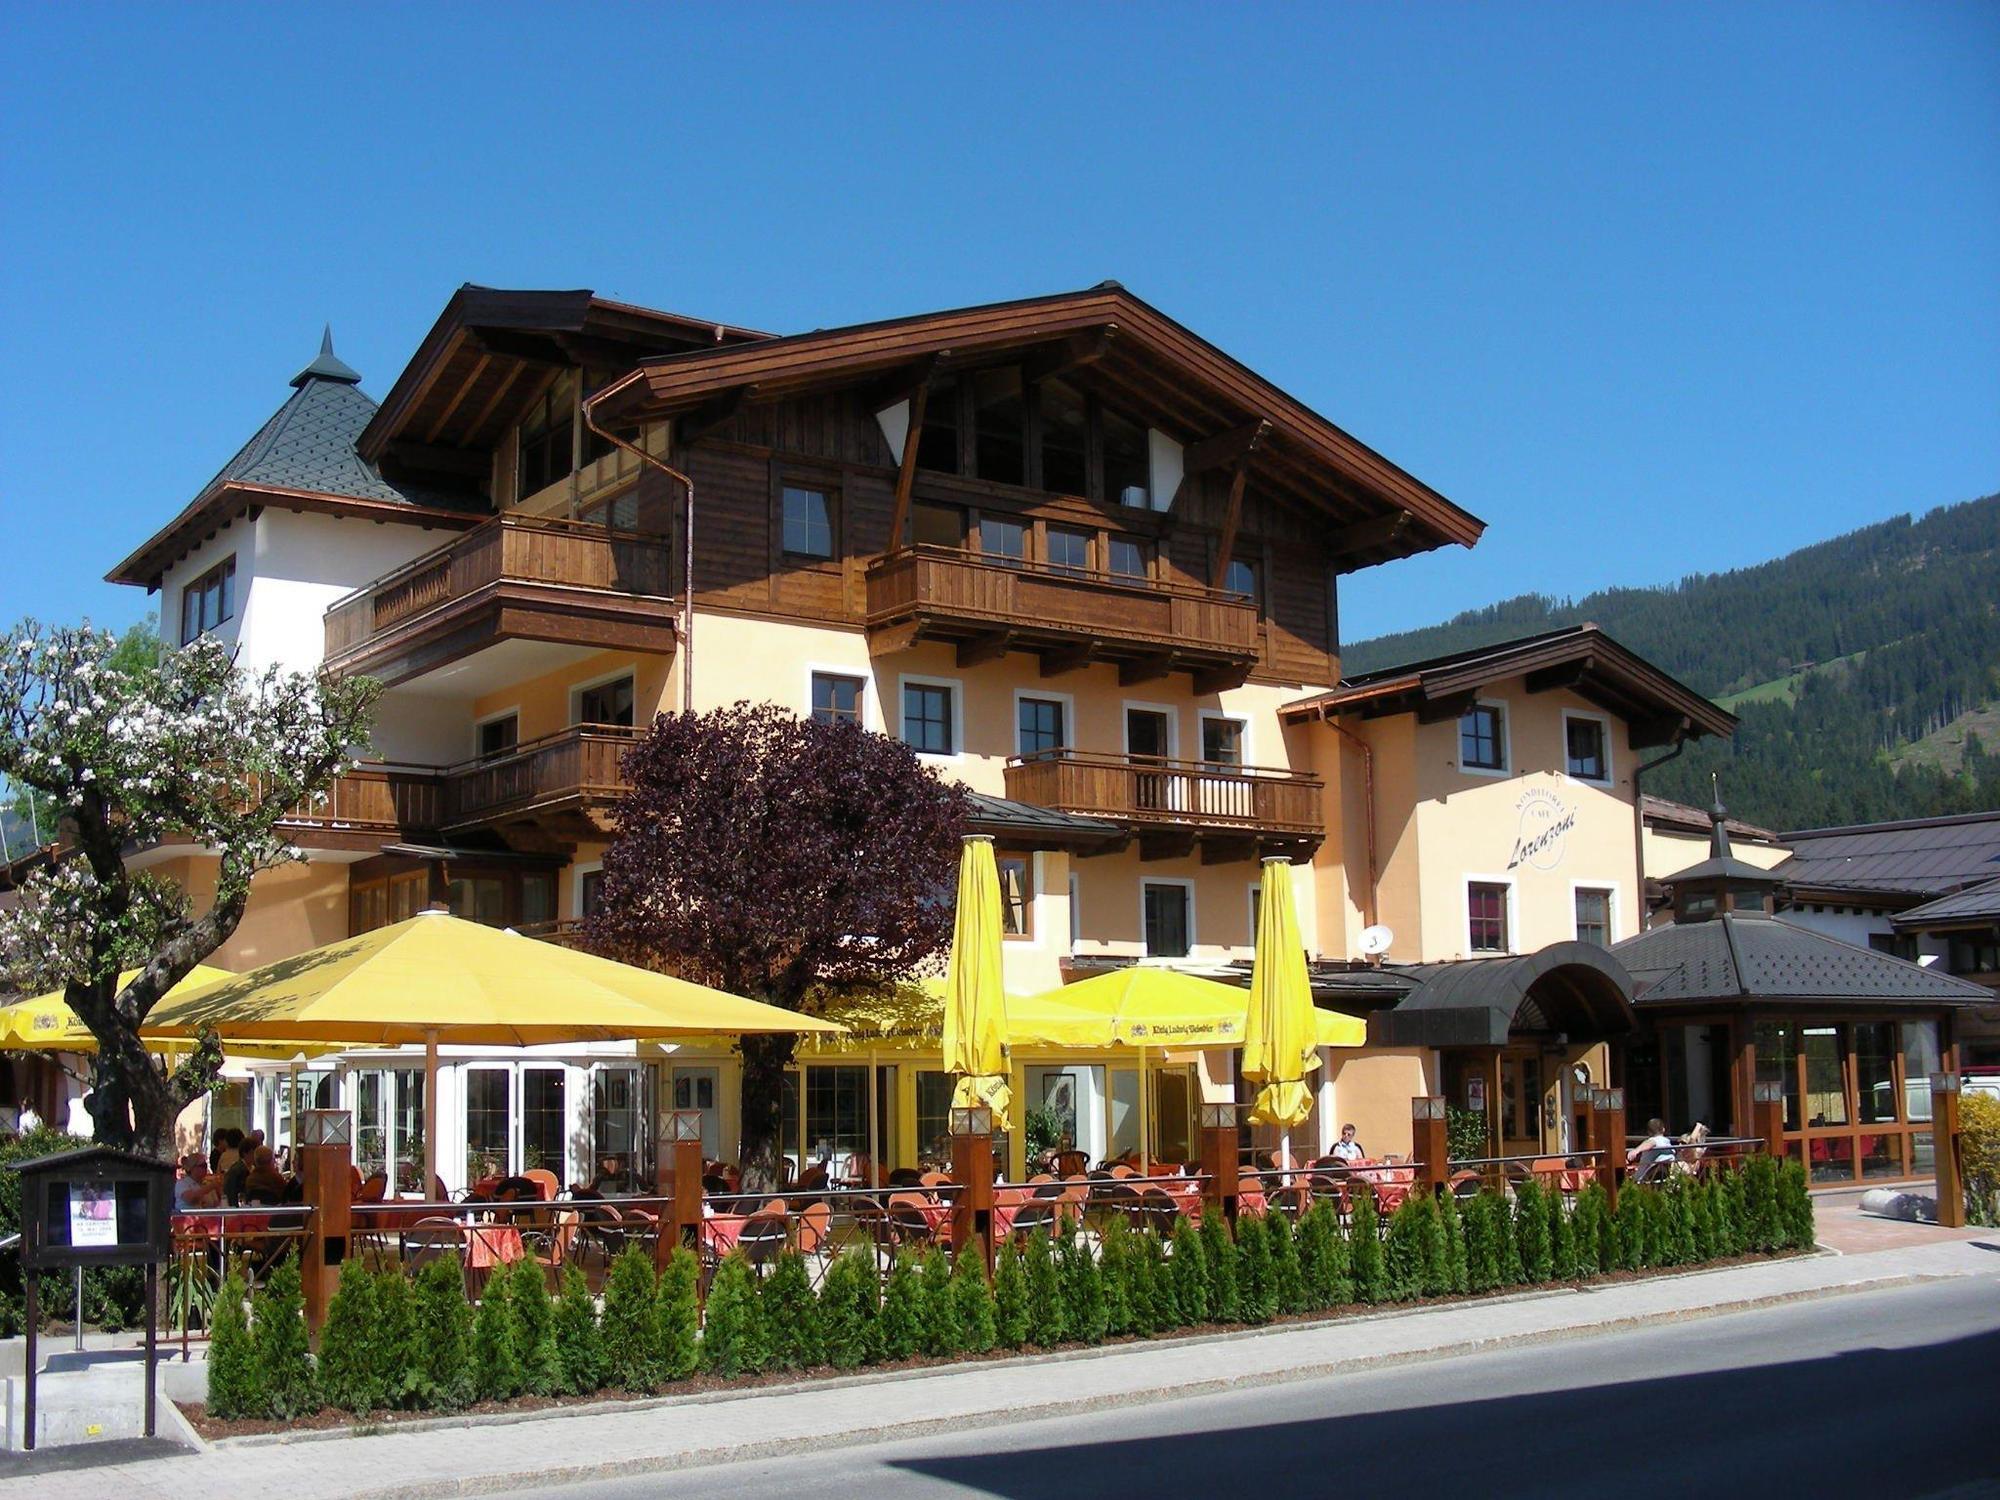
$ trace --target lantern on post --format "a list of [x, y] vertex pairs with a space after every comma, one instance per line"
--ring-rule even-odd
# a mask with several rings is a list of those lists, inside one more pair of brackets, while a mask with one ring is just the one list
[[1449, 1181], [1449, 1159], [1447, 1101], [1443, 1096], [1414, 1096], [1411, 1102], [1413, 1135], [1413, 1157], [1418, 1167], [1418, 1180], [1433, 1192], [1443, 1189]]
[[1237, 1213], [1239, 1194], [1238, 1130], [1236, 1116], [1237, 1106], [1231, 1103], [1204, 1103], [1200, 1106], [1201, 1126], [1201, 1168], [1205, 1180], [1204, 1192], [1208, 1203], [1232, 1225]]
[[305, 1318], [308, 1330], [316, 1336], [324, 1320], [350, 1240], [353, 1196], [352, 1171], [353, 1114], [345, 1110], [310, 1109], [298, 1112], [296, 1130], [298, 1165], [304, 1202], [311, 1212], [306, 1222], [300, 1265]]
[[1764, 1140], [1766, 1152], [1775, 1159], [1782, 1159], [1785, 1153], [1784, 1132], [1784, 1085], [1776, 1080], [1759, 1080], [1752, 1083], [1752, 1112], [1751, 1135]]
[[656, 1193], [668, 1201], [663, 1219], [667, 1230], [657, 1237], [655, 1247], [656, 1268], [664, 1269], [673, 1247], [697, 1241], [702, 1214], [704, 1158], [703, 1149], [702, 1110], [671, 1110], [664, 1116], [663, 1148], [656, 1153]]
[[1937, 1194], [1937, 1222], [1941, 1227], [1962, 1228], [1965, 1223], [1964, 1191], [1959, 1156], [1961, 1078], [1958, 1073], [1941, 1073], [1930, 1074], [1933, 1145]]
[[1602, 1143], [1598, 1163], [1598, 1180], [1605, 1190], [1609, 1207], [1615, 1211], [1625, 1163], [1625, 1095], [1622, 1087], [1593, 1088], [1592, 1101], [1594, 1116], [1593, 1137]]

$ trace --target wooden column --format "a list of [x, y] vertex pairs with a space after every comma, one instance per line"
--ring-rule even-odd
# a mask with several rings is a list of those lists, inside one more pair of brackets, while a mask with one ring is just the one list
[[701, 1134], [701, 1111], [669, 1111], [656, 1155], [656, 1196], [668, 1200], [662, 1207], [662, 1225], [655, 1244], [656, 1269], [664, 1269], [674, 1247], [698, 1243], [703, 1203], [702, 1175], [704, 1165]]
[[344, 1140], [336, 1144], [301, 1145], [298, 1150], [305, 1205], [311, 1210], [307, 1234], [301, 1249], [301, 1278], [307, 1327], [315, 1337], [323, 1322], [347, 1249], [351, 1225], [352, 1191], [350, 1145]]
[[1593, 1090], [1593, 1135], [1598, 1138], [1598, 1181], [1604, 1187], [1610, 1209], [1615, 1210], [1625, 1165], [1625, 1099], [1622, 1087]]
[[1965, 1223], [1964, 1187], [1959, 1164], [1960, 1100], [1960, 1076], [1953, 1072], [1931, 1075], [1932, 1128], [1937, 1198], [1937, 1222], [1941, 1227], [1962, 1228]]
[[1238, 1211], [1239, 1189], [1238, 1133], [1233, 1104], [1206, 1104], [1201, 1105], [1201, 1168], [1204, 1179], [1205, 1211], [1220, 1213], [1225, 1222], [1233, 1226]]
[[958, 1188], [952, 1207], [954, 1255], [962, 1253], [971, 1236], [978, 1235], [989, 1279], [993, 1269], [992, 1217], [993, 1195], [992, 1112], [982, 1106], [969, 1109], [952, 1109], [952, 1176]]
[[1448, 1186], [1450, 1175], [1446, 1100], [1440, 1096], [1417, 1096], [1412, 1099], [1413, 1160], [1418, 1167], [1417, 1182], [1432, 1191], [1444, 1191]]
[[1763, 1141], [1767, 1153], [1781, 1162], [1785, 1154], [1784, 1127], [1784, 1085], [1778, 1081], [1754, 1081], [1751, 1088], [1751, 1122], [1748, 1134]]

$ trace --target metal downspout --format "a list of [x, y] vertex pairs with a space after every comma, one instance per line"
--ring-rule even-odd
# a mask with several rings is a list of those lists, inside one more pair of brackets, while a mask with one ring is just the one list
[[1679, 757], [1685, 750], [1688, 737], [1688, 726], [1684, 723], [1676, 732], [1673, 748], [1665, 754], [1636, 766], [1633, 773], [1634, 802], [1635, 852], [1637, 883], [1635, 889], [1640, 933], [1651, 929], [1651, 912], [1647, 901], [1643, 841], [1644, 835], [1642, 779], [1644, 774]]
[[1337, 734], [1360, 750], [1364, 763], [1364, 813], [1367, 873], [1366, 926], [1373, 926], [1378, 924], [1377, 890], [1378, 876], [1376, 822], [1372, 746], [1337, 722], [1330, 711], [1322, 709], [1321, 720]]

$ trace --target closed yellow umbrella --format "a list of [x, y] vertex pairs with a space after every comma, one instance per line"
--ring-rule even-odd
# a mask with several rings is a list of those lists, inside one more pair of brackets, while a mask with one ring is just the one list
[[839, 1031], [839, 1026], [669, 976], [434, 912], [283, 959], [167, 1002], [149, 1018], [149, 1028], [166, 1034], [194, 1032], [208, 1026], [229, 1037], [289, 1042], [320, 1041], [380, 1047], [422, 1043], [426, 1048], [426, 1174], [435, 1181], [437, 1045], [441, 1039], [468, 1045], [512, 1046], [657, 1037]]
[[1000, 1121], [1009, 1117], [1012, 1101], [1008, 1027], [1003, 982], [1001, 899], [991, 837], [975, 835], [963, 839], [953, 942], [947, 974], [943, 1030], [943, 1063], [946, 1071], [958, 1076], [953, 1102], [955, 1107], [989, 1106]]
[[1297, 926], [1290, 863], [1280, 857], [1263, 861], [1257, 938], [1243, 1058], [1243, 1077], [1261, 1087], [1249, 1117], [1253, 1123], [1276, 1125], [1283, 1131], [1282, 1148], [1289, 1159], [1289, 1130], [1308, 1118], [1312, 1101], [1304, 1076], [1318, 1064], [1315, 1018], [1302, 940]]

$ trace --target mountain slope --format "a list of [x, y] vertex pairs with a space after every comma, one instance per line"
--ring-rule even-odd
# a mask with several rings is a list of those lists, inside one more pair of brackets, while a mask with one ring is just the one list
[[[2000, 494], [1911, 517], [1905, 514], [1744, 570], [1691, 576], [1661, 588], [1604, 590], [1574, 601], [1530, 594], [1459, 615], [1441, 625], [1350, 644], [1343, 653], [1343, 670], [1355, 673], [1588, 620], [1699, 690], [1728, 703], [1743, 719], [1734, 746], [1700, 744], [1655, 773], [1649, 789], [1705, 806], [1711, 772], [1721, 773], [1726, 798], [1738, 815], [1775, 827], [1799, 827], [2000, 807], [2000, 743], [1978, 733], [1992, 722], [1983, 712], [2000, 702]], [[1943, 733], [1954, 752], [1945, 757], [1910, 748]]]

